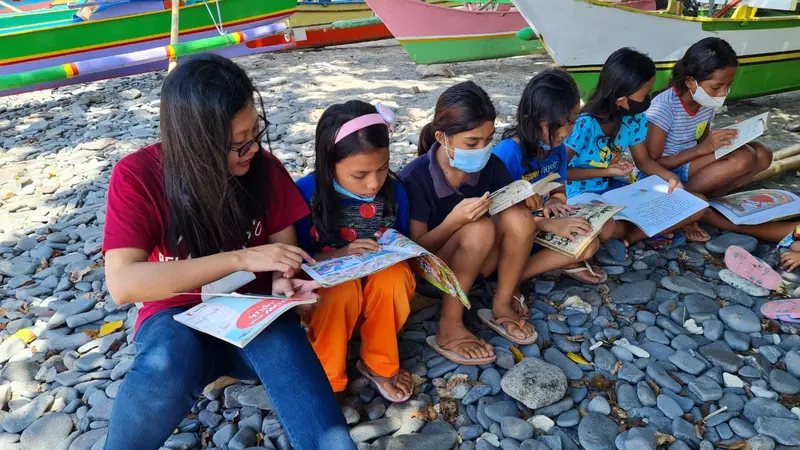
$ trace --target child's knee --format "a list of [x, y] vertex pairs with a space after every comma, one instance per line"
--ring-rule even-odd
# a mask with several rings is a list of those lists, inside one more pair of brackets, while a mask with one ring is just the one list
[[770, 167], [773, 161], [773, 155], [772, 151], [762, 144], [758, 143], [751, 143], [750, 145], [755, 151], [756, 159], [756, 163], [759, 170], [763, 171]]
[[496, 230], [494, 223], [490, 218], [485, 217], [463, 226], [458, 232], [459, 241], [458, 244], [459, 249], [463, 250], [469, 253], [482, 254], [488, 253], [494, 246]]
[[517, 205], [502, 212], [499, 217], [498, 224], [504, 234], [519, 240], [527, 240], [533, 237], [536, 229], [535, 225], [535, 221], [532, 216], [529, 209], [521, 205]]
[[729, 155], [727, 159], [728, 163], [731, 167], [732, 172], [736, 174], [743, 174], [752, 171], [756, 163], [757, 163], [755, 151], [751, 148], [747, 146], [743, 146]]
[[408, 291], [413, 292], [415, 285], [415, 281], [413, 273], [408, 263], [404, 261], [386, 268], [372, 275], [376, 285], [387, 286], [391, 286], [393, 290], [400, 286], [404, 287]]
[[796, 241], [792, 243], [789, 248], [790, 250], [796, 252], [800, 252], [800, 241]]
[[596, 254], [600, 247], [600, 239], [593, 239], [592, 241], [583, 251], [576, 259], [582, 262], [588, 260]]
[[603, 225], [600, 233], [599, 238], [602, 242], [610, 239], [613, 237], [616, 224], [615, 219], [610, 219]]

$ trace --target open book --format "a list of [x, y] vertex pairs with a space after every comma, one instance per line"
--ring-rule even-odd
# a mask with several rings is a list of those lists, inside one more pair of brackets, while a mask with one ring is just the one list
[[630, 221], [644, 231], [647, 236], [652, 237], [686, 219], [709, 206], [706, 202], [682, 189], [675, 189], [672, 194], [668, 194], [669, 184], [658, 176], [650, 176], [630, 185], [609, 191], [601, 195], [590, 193], [585, 193], [569, 198], [568, 203], [574, 205], [581, 204], [604, 203], [626, 207], [616, 215], [614, 219]]
[[768, 127], [769, 112], [767, 112], [750, 118], [725, 128], [726, 129], [733, 129], [738, 131], [737, 137], [733, 140], [731, 144], [721, 147], [715, 151], [715, 155], [716, 159], [720, 159], [745, 144], [757, 138], [763, 134]]
[[574, 258], [580, 255], [592, 241], [602, 230], [602, 225], [625, 208], [622, 206], [616, 206], [605, 204], [583, 204], [575, 207], [576, 209], [568, 216], [585, 218], [592, 226], [592, 232], [584, 236], [573, 233], [577, 241], [573, 241], [550, 232], [541, 232], [536, 235], [535, 242], [543, 246], [551, 249], [563, 254]]
[[518, 180], [490, 194], [491, 203], [489, 209], [489, 214], [494, 215], [516, 204], [524, 201], [528, 198], [535, 194], [544, 195], [562, 185], [553, 181], [559, 178], [559, 173], [550, 173], [550, 174], [534, 183], [523, 180]]
[[412, 266], [417, 274], [445, 293], [458, 298], [469, 309], [470, 302], [452, 271], [442, 260], [415, 243], [395, 230], [389, 228], [376, 242], [381, 246], [379, 251], [324, 260], [312, 265], [303, 264], [303, 270], [323, 287], [331, 287], [349, 281], [359, 279], [377, 272], [400, 262], [414, 258]]
[[174, 316], [175, 320], [197, 330], [223, 340], [240, 348], [245, 346], [276, 319], [285, 312], [299, 305], [316, 303], [316, 298], [289, 298], [278, 296], [256, 295], [244, 295], [234, 293], [230, 294], [193, 294], [204, 296], [203, 302], [184, 312]]
[[737, 225], [755, 225], [800, 215], [800, 197], [790, 192], [779, 190], [763, 189], [732, 194], [711, 200], [710, 205], [721, 213], [733, 223]]

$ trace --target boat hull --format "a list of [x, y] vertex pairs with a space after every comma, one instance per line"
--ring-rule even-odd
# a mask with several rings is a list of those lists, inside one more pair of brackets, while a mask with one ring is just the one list
[[518, 11], [471, 11], [463, 9], [450, 9], [428, 4], [414, 0], [367, 0], [367, 2], [415, 62], [419, 64], [428, 64], [489, 59], [541, 53], [544, 49], [538, 40], [525, 41], [516, 37], [516, 33], [528, 25]]
[[[800, 16], [759, 18], [749, 20], [693, 18], [671, 16], [604, 4], [595, 0], [514, 0], [515, 4], [531, 25], [536, 27], [548, 51], [555, 61], [571, 73], [580, 87], [582, 95], [587, 96], [595, 87], [604, 61], [616, 49], [631, 45], [650, 56], [657, 64], [656, 91], [666, 86], [675, 63], [692, 44], [706, 37], [713, 36], [722, 38], [730, 43], [739, 56], [740, 66], [729, 99], [748, 98], [800, 89]], [[586, 36], [602, 36], [602, 39], [587, 39]], [[582, 29], [582, 33], [569, 33], [576, 28]]]
[[327, 25], [311, 27], [294, 28], [288, 32], [288, 40], [286, 35], [268, 37], [249, 42], [245, 45], [251, 48], [280, 45], [291, 41], [291, 49], [316, 48], [379, 40], [391, 38], [391, 34], [384, 24], [379, 23], [348, 28], [337, 28], [332, 25]]
[[[24, 32], [0, 35], [0, 74], [18, 73], [53, 66], [169, 45], [171, 11], [159, 9], [158, 11], [141, 10], [137, 13], [109, 18], [102, 18], [68, 25], [43, 28]], [[249, 0], [221, 0], [219, 4], [225, 31], [240, 31], [274, 23], [287, 19], [294, 11], [295, 2], [291, 0], [260, 0], [258, 4]], [[0, 92], [0, 96], [152, 71], [166, 69], [168, 63], [164, 61], [85, 75], [80, 75], [70, 79], [38, 84]], [[214, 36], [218, 34], [203, 3], [181, 8], [181, 42]], [[240, 45], [219, 50], [215, 52], [228, 57], [244, 56], [275, 49], [270, 47], [251, 47]], [[152, 2], [139, 2], [128, 5], [142, 8], [153, 8]], [[216, 7], [209, 1], [212, 11], [216, 14]], [[114, 14], [113, 8], [107, 8], [108, 14]]]

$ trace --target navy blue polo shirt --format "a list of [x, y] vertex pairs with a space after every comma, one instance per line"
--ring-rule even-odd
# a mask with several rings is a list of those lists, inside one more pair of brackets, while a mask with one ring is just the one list
[[429, 231], [440, 225], [457, 204], [466, 198], [480, 197], [487, 192], [493, 192], [511, 183], [513, 180], [502, 160], [492, 154], [485, 168], [477, 173], [471, 174], [463, 184], [455, 188], [449, 185], [445, 178], [443, 171], [436, 161], [436, 151], [440, 148], [437, 142], [427, 153], [417, 158], [407, 165], [398, 175], [406, 189], [408, 197], [411, 219], [427, 223]]

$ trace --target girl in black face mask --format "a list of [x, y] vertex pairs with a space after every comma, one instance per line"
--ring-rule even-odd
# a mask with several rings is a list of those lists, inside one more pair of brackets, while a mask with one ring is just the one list
[[[632, 171], [636, 168], [644, 175], [656, 175], [670, 183], [670, 192], [676, 188], [682, 188], [680, 178], [651, 158], [645, 145], [648, 123], [645, 112], [650, 105], [650, 93], [655, 82], [656, 66], [648, 56], [629, 48], [623, 48], [614, 52], [606, 61], [600, 74], [598, 84], [577, 121], [572, 133], [566, 141], [568, 165], [567, 196], [572, 197], [587, 192], [600, 194], [631, 180]], [[639, 229], [618, 221], [613, 239], [605, 244], [613, 256], [620, 260], [625, 258], [625, 245], [644, 239], [646, 235]], [[668, 233], [666, 238], [651, 242], [655, 246], [675, 245], [673, 233]], [[622, 152], [630, 150], [635, 164], [621, 159]]]

